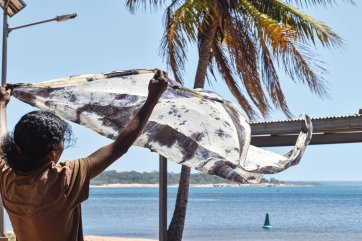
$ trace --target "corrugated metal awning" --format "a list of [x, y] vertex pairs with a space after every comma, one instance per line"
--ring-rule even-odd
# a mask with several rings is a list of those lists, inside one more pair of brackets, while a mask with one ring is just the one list
[[[362, 114], [353, 114], [355, 115], [322, 117], [312, 118], [313, 128], [313, 136], [310, 144], [328, 144], [347, 143], [362, 142]], [[251, 144], [260, 147], [283, 146], [290, 146], [294, 145], [298, 134], [302, 126], [303, 120], [301, 119], [292, 119], [288, 120], [273, 121], [259, 122], [250, 122], [252, 137]]]

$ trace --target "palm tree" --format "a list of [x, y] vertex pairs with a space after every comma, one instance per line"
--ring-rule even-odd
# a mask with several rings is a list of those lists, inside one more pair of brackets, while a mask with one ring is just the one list
[[[327, 95], [323, 73], [327, 72], [316, 59], [311, 47], [315, 47], [318, 42], [325, 47], [339, 47], [342, 43], [342, 39], [325, 24], [316, 20], [289, 4], [294, 0], [283, 1], [279, 0], [171, 0], [165, 11], [165, 30], [161, 43], [161, 53], [171, 68], [177, 81], [182, 82], [188, 45], [196, 42], [198, 46], [199, 57], [195, 79], [194, 88], [203, 88], [208, 72], [215, 78], [215, 69], [219, 72], [231, 92], [249, 118], [256, 118], [259, 112], [263, 117], [267, 117], [273, 107], [280, 109], [288, 117], [292, 116], [287, 104], [280, 82], [280, 71], [284, 71], [293, 81], [298, 81], [307, 85], [312, 92], [322, 97]], [[181, 175], [174, 214], [168, 230], [168, 241], [180, 241], [182, 237], [188, 197], [190, 168], [182, 165]], [[167, 5], [166, 0], [127, 0], [127, 6], [133, 14], [139, 6], [157, 8]], [[294, 3], [300, 6], [333, 4], [333, 0], [295, 0]], [[247, 93], [247, 97], [243, 94], [243, 90]]]

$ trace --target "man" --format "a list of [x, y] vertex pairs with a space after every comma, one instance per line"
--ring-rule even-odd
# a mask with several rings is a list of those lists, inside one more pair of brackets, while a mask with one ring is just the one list
[[[88, 198], [90, 179], [98, 175], [116, 160], [127, 152], [129, 148], [141, 133], [160, 97], [167, 87], [167, 74], [157, 69], [153, 79], [150, 80], [148, 88], [149, 92], [146, 102], [136, 115], [132, 118], [120, 132], [114, 142], [99, 149], [87, 157], [72, 161], [67, 161], [63, 163], [58, 163], [64, 148], [64, 143], [71, 137], [71, 130], [68, 124], [52, 113], [40, 111], [31, 112], [23, 116], [15, 126], [13, 135], [8, 135], [3, 139], [1, 147], [0, 176], [0, 190], [4, 205], [9, 215], [18, 241], [83, 241], [83, 236], [80, 203]], [[0, 87], [0, 111], [2, 111], [1, 130], [3, 134], [6, 129], [5, 109], [10, 98], [10, 91], [4, 87]]]

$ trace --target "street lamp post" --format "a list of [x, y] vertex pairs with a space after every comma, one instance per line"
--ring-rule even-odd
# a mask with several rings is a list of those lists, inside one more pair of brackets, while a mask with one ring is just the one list
[[[21, 0], [0, 0], [0, 5], [3, 9], [3, 31], [2, 54], [2, 67], [1, 84], [3, 87], [6, 83], [7, 73], [7, 42], [9, 34], [13, 31], [19, 29], [36, 25], [54, 21], [60, 22], [68, 20], [77, 17], [77, 13], [68, 14], [59, 16], [53, 18], [32, 23], [18, 26], [16, 27], [10, 28], [8, 24], [8, 16], [12, 17], [14, 15], [24, 8], [27, 5]], [[5, 228], [4, 209], [2, 199], [0, 199], [0, 241], [8, 241], [8, 239], [5, 235]], [[1, 123], [0, 122], [1, 129], [0, 138], [6, 135], [6, 109], [1, 109], [0, 113], [0, 117]]]
[[[8, 17], [5, 9], [4, 7], [3, 28], [3, 39], [2, 60], [2, 75], [1, 84], [4, 85], [6, 84], [7, 70], [7, 40], [10, 33], [15, 30], [23, 28], [41, 24], [54, 21], [61, 22], [69, 20], [77, 17], [77, 13], [68, 14], [54, 17], [54, 18], [49, 19], [31, 23], [14, 27], [10, 28], [7, 21]], [[7, 1], [9, 0], [4, 0]]]
[[1, 85], [5, 85], [6, 83], [7, 69], [7, 48], [8, 28], [9, 28], [8, 21], [8, 16], [12, 17], [13, 16], [27, 6], [26, 5], [22, 0], [0, 0], [0, 5], [3, 9], [3, 32], [2, 53], [2, 78]]
[[160, 155], [159, 158], [159, 241], [167, 241], [167, 158], [164, 157]]

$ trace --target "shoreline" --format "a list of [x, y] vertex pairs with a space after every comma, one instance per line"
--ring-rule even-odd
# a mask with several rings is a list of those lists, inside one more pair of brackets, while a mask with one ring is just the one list
[[116, 237], [98, 236], [90, 236], [86, 235], [85, 237], [84, 235], [84, 240], [87, 241], [157, 241], [155, 240], [150, 239], [132, 238], [128, 238]]
[[[101, 236], [85, 235], [84, 237], [84, 241], [158, 241], [153, 239], [134, 238], [117, 237], [105, 236]], [[7, 230], [5, 233], [6, 237], [8, 237], [9, 241], [15, 241], [16, 239], [14, 232], [11, 230]]]
[[[204, 188], [225, 187], [313, 187], [316, 185], [308, 185], [286, 184], [273, 184], [269, 183], [253, 184], [236, 184], [224, 183], [220, 183], [218, 184], [190, 184], [190, 187], [195, 188]], [[115, 183], [113, 184], [90, 185], [91, 188], [144, 188], [158, 188], [160, 184], [142, 184], [138, 183], [128, 184]], [[168, 187], [173, 188], [177, 188], [179, 184], [171, 184], [173, 185], [168, 185]]]

